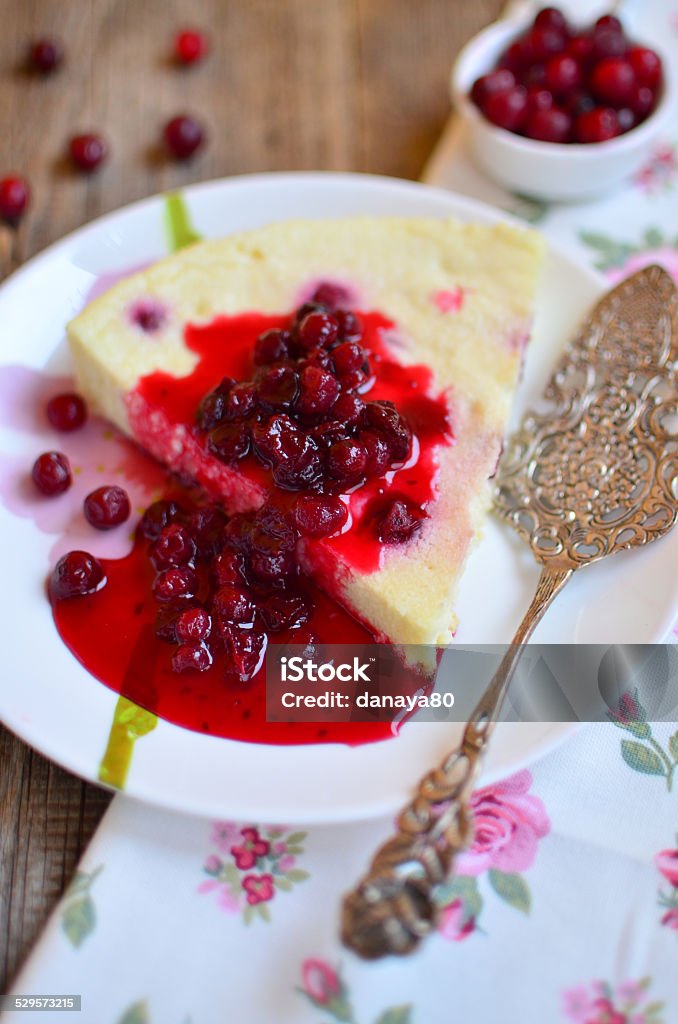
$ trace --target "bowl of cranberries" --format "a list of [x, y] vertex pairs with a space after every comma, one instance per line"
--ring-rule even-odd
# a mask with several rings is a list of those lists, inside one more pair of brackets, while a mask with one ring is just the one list
[[495, 23], [473, 38], [461, 52], [452, 73], [453, 101], [468, 124], [473, 157], [488, 174], [510, 190], [547, 201], [574, 201], [592, 198], [618, 186], [646, 161], [648, 148], [668, 114], [667, 65], [656, 50], [628, 34], [620, 19], [610, 13], [586, 24], [572, 22], [556, 7], [547, 7], [528, 17], [508, 18]]

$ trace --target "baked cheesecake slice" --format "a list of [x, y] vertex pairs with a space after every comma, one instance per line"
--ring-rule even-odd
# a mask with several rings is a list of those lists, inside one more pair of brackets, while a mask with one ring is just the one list
[[524, 349], [529, 339], [543, 243], [528, 229], [460, 223], [455, 220], [361, 217], [337, 220], [291, 221], [194, 245], [115, 285], [69, 324], [68, 333], [79, 388], [91, 405], [170, 469], [197, 482], [234, 514], [274, 503], [294, 517], [299, 529], [298, 557], [307, 573], [381, 638], [401, 644], [445, 644], [456, 626], [454, 606], [459, 580], [489, 504], [488, 481], [496, 466]]

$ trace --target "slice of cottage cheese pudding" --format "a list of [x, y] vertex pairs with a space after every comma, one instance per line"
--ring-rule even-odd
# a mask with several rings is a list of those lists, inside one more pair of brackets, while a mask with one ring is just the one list
[[[298, 558], [318, 583], [382, 638], [401, 644], [439, 644], [448, 642], [455, 626], [454, 601], [461, 574], [489, 503], [488, 480], [495, 469], [525, 346], [529, 338], [543, 244], [534, 232], [504, 225], [463, 224], [453, 220], [362, 217], [332, 220], [286, 222], [192, 246], [115, 285], [70, 323], [68, 333], [79, 387], [93, 406], [172, 470], [195, 481], [232, 512], [247, 512], [268, 502], [298, 530]], [[284, 572], [284, 552], [275, 550], [274, 528], [258, 556], [262, 573]]]

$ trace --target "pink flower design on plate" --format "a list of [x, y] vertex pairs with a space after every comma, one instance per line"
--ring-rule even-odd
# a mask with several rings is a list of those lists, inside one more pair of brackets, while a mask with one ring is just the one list
[[475, 918], [471, 917], [464, 922], [464, 907], [461, 899], [456, 899], [442, 911], [438, 928], [441, 935], [446, 939], [454, 941], [460, 941], [468, 937], [475, 929]]
[[471, 804], [474, 816], [475, 836], [471, 851], [458, 857], [457, 870], [460, 874], [477, 875], [490, 869], [508, 873], [519, 873], [528, 869], [534, 863], [539, 841], [550, 831], [550, 822], [542, 801], [528, 792], [532, 782], [531, 772], [524, 770], [501, 782], [478, 790], [472, 795]]
[[262, 839], [257, 829], [253, 827], [246, 827], [241, 830], [241, 835], [244, 841], [241, 845], [235, 845], [231, 847], [230, 851], [234, 858], [237, 867], [241, 870], [248, 870], [254, 866], [258, 858], [267, 855], [270, 849], [270, 845], [268, 841]]
[[658, 853], [655, 858], [655, 863], [659, 871], [674, 888], [678, 888], [678, 849], [671, 850], [667, 849]]
[[218, 848], [222, 853], [229, 853], [231, 848], [241, 835], [240, 828], [236, 823], [223, 821], [225, 822], [214, 822], [210, 837], [210, 843]]
[[672, 930], [678, 931], [678, 906], [668, 909], [661, 919], [661, 924], [666, 927]]
[[271, 900], [275, 893], [273, 876], [268, 873], [260, 875], [249, 874], [243, 877], [242, 882], [242, 887], [246, 894], [247, 903], [253, 905]]
[[342, 994], [342, 986], [339, 976], [327, 962], [316, 958], [309, 958], [304, 961], [301, 968], [303, 989], [306, 995], [315, 1003], [319, 1005], [327, 1005]]

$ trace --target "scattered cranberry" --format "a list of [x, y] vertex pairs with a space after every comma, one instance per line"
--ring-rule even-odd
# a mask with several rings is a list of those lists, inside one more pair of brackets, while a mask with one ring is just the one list
[[267, 635], [250, 629], [241, 629], [240, 627], [226, 624], [220, 628], [220, 633], [223, 644], [230, 661], [226, 673], [242, 683], [247, 683], [254, 677], [262, 665], [267, 645]]
[[609, 108], [597, 107], [592, 110], [581, 114], [575, 122], [575, 135], [578, 142], [583, 143], [598, 143], [607, 141], [619, 135], [619, 124], [616, 112]]
[[179, 518], [181, 514], [179, 507], [174, 501], [162, 500], [153, 503], [146, 510], [139, 523], [139, 530], [145, 538], [152, 541], [157, 540], [164, 528]]
[[279, 366], [266, 371], [262, 376], [257, 386], [257, 390], [260, 401], [274, 409], [284, 410], [289, 408], [294, 402], [299, 392], [299, 375], [289, 367]]
[[46, 496], [56, 496], [66, 491], [72, 485], [72, 476], [69, 461], [63, 453], [51, 451], [40, 455], [35, 462], [32, 469], [32, 479], [37, 488]]
[[279, 328], [273, 328], [260, 335], [255, 344], [254, 351], [254, 363], [259, 366], [282, 361], [288, 357], [289, 353], [290, 336], [288, 332]]
[[211, 504], [197, 509], [188, 516], [186, 523], [188, 529], [197, 549], [198, 556], [205, 560], [211, 560], [223, 547], [223, 535], [227, 522], [226, 515], [219, 506]]
[[131, 311], [130, 316], [131, 321], [143, 331], [149, 334], [155, 333], [163, 327], [167, 318], [167, 312], [165, 308], [161, 303], [149, 298], [141, 300], [135, 304]]
[[409, 455], [412, 442], [412, 435], [409, 427], [399, 414], [394, 405], [389, 401], [369, 402], [366, 407], [366, 417], [368, 425], [385, 438], [396, 461], [404, 461]]
[[328, 415], [342, 390], [335, 376], [325, 370], [312, 366], [308, 366], [303, 370], [300, 380], [300, 392], [296, 404], [296, 412], [304, 416]]
[[378, 527], [378, 536], [382, 542], [391, 544], [404, 542], [408, 540], [420, 529], [423, 516], [422, 512], [405, 499], [393, 499], [389, 504], [379, 520]]
[[301, 532], [307, 536], [315, 538], [325, 537], [339, 532], [348, 521], [348, 511], [346, 505], [338, 498], [327, 496], [306, 495], [297, 499], [294, 508], [294, 515], [296, 524]]
[[178, 647], [172, 658], [172, 668], [175, 673], [182, 673], [188, 671], [204, 672], [210, 668], [213, 662], [213, 657], [208, 645], [202, 642], [187, 642]]
[[308, 603], [303, 597], [296, 595], [285, 596], [281, 595], [273, 595], [264, 601], [261, 608], [261, 617], [267, 629], [273, 632], [278, 632], [298, 628], [307, 622], [310, 615], [310, 609]]
[[259, 398], [257, 391], [253, 383], [247, 382], [241, 382], [234, 385], [231, 389], [227, 397], [225, 414], [227, 419], [231, 420], [242, 419], [246, 418], [252, 414], [258, 406]]
[[52, 597], [59, 600], [94, 593], [106, 584], [106, 577], [101, 563], [87, 552], [76, 550], [68, 553], [60, 558], [52, 572], [50, 591]]
[[243, 423], [223, 423], [215, 428], [209, 435], [207, 441], [208, 450], [221, 461], [227, 464], [234, 464], [248, 454], [250, 447], [250, 436], [248, 428]]
[[43, 75], [49, 75], [59, 67], [63, 60], [63, 48], [58, 40], [51, 38], [43, 38], [36, 41], [30, 45], [28, 55], [28, 63], [31, 68]]
[[171, 523], [163, 528], [158, 538], [151, 549], [149, 557], [156, 570], [162, 570], [172, 567], [186, 566], [193, 563], [196, 555], [196, 545], [189, 533], [184, 527], [177, 523]]
[[205, 139], [205, 133], [203, 127], [194, 117], [187, 115], [178, 115], [167, 122], [164, 128], [164, 138], [167, 149], [172, 156], [179, 160], [186, 160], [193, 156], [203, 144]]
[[254, 603], [246, 591], [241, 587], [234, 585], [224, 585], [215, 593], [212, 603], [212, 611], [217, 623], [225, 622], [238, 625], [250, 625], [254, 622], [256, 610]]
[[343, 488], [350, 488], [359, 482], [365, 474], [367, 463], [367, 452], [362, 445], [352, 440], [344, 440], [332, 445], [328, 452], [327, 459], [327, 469], [330, 475], [335, 478], [339, 486]]
[[107, 144], [101, 136], [91, 133], [71, 137], [69, 144], [69, 151], [72, 162], [79, 169], [87, 173], [92, 173], [100, 166], [107, 156], [108, 150]]
[[9, 176], [0, 180], [0, 219], [12, 226], [16, 226], [22, 218], [30, 201], [30, 188], [27, 181], [23, 178], [18, 176]]
[[207, 639], [211, 631], [211, 618], [208, 612], [200, 606], [183, 610], [176, 619], [174, 628], [176, 637], [179, 642], [198, 642]]
[[346, 392], [341, 394], [332, 408], [332, 417], [348, 427], [353, 428], [361, 425], [365, 414], [365, 402], [355, 394]]
[[113, 485], [101, 487], [93, 491], [85, 498], [83, 507], [85, 517], [92, 526], [100, 530], [108, 530], [123, 523], [129, 518], [131, 510], [129, 498], [125, 490], [118, 486]]
[[156, 599], [162, 602], [184, 601], [195, 597], [198, 589], [198, 579], [194, 570], [189, 567], [173, 567], [158, 574], [153, 586], [153, 592]]
[[227, 416], [229, 394], [235, 382], [230, 378], [225, 378], [218, 387], [206, 395], [199, 405], [196, 416], [199, 427], [204, 430], [210, 430], [217, 426]]
[[65, 393], [54, 397], [47, 403], [46, 410], [48, 421], [54, 429], [63, 432], [70, 432], [78, 429], [84, 425], [87, 417], [87, 408], [82, 398], [74, 393]]
[[357, 340], [362, 336], [362, 325], [360, 320], [352, 311], [346, 310], [336, 310], [334, 316], [338, 324], [339, 338], [344, 341]]
[[329, 281], [327, 282], [321, 282], [316, 288], [311, 298], [312, 302], [319, 304], [334, 312], [350, 304], [351, 298], [349, 290], [344, 286], [338, 283]]
[[222, 551], [211, 560], [210, 568], [211, 576], [216, 586], [220, 587], [226, 584], [230, 584], [235, 583], [241, 586], [244, 580], [243, 573], [243, 564], [241, 556], [232, 551]]
[[200, 62], [207, 55], [208, 49], [208, 41], [205, 34], [195, 29], [185, 29], [176, 35], [174, 42], [174, 55], [177, 62], [184, 65], [191, 65]]

